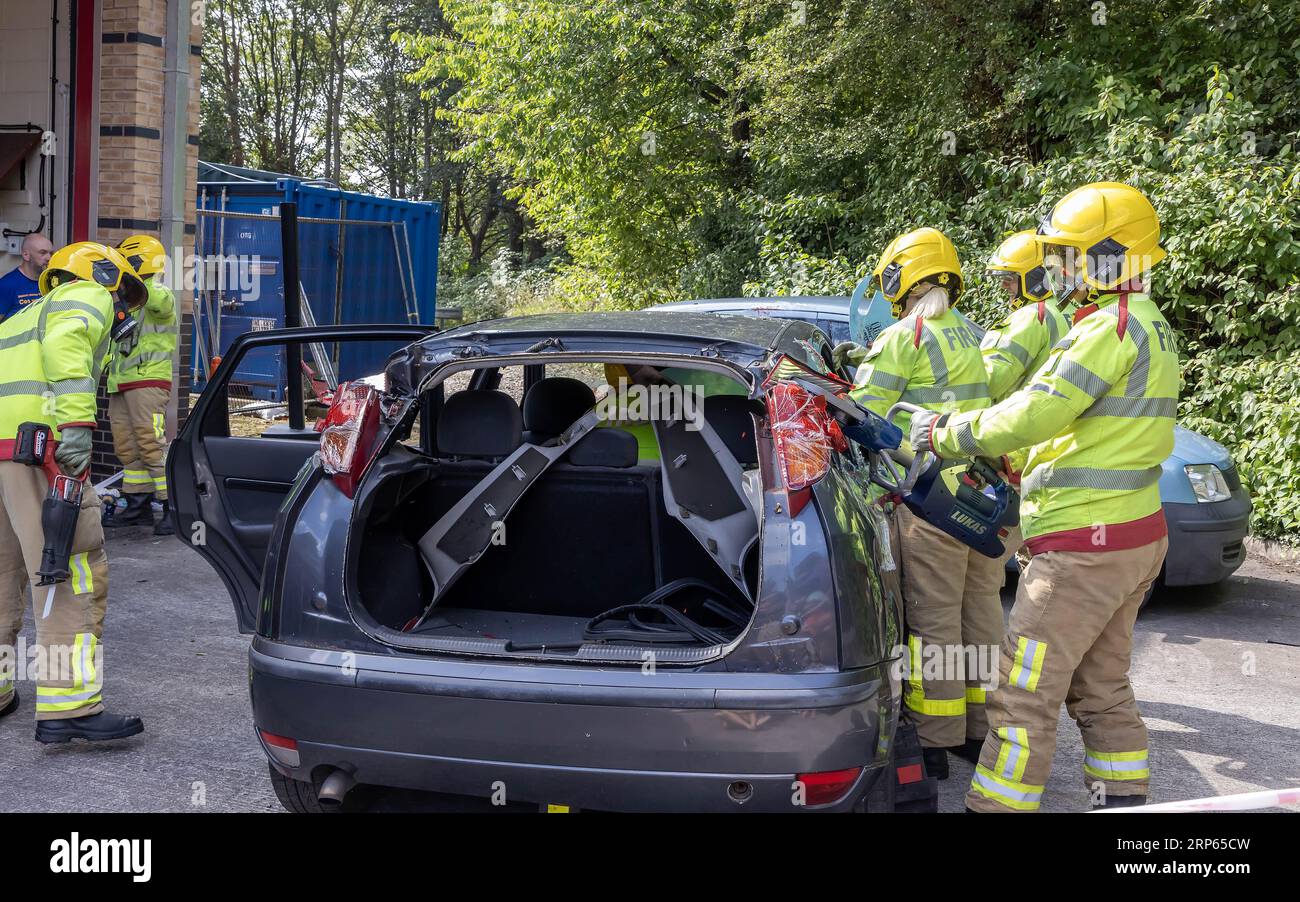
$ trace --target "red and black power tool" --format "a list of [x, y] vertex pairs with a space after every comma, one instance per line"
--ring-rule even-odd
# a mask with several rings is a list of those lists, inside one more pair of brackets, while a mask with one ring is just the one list
[[42, 423], [27, 422], [18, 427], [13, 461], [44, 469], [50, 484], [50, 490], [42, 505], [41, 519], [44, 541], [40, 568], [37, 572], [40, 586], [51, 586], [69, 579], [72, 548], [81, 507], [82, 489], [85, 474], [80, 478], [70, 477], [60, 471], [55, 461], [51, 427]]

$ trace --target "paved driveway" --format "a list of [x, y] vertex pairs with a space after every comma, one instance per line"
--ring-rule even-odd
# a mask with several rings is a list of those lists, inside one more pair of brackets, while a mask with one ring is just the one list
[[[142, 714], [147, 728], [143, 736], [104, 745], [41, 746], [32, 740], [33, 688], [23, 683], [21, 710], [0, 721], [0, 811], [279, 811], [267, 779], [265, 759], [252, 733], [247, 688], [246, 638], [237, 634], [232, 607], [218, 578], [205, 562], [174, 539], [154, 539], [141, 530], [110, 539], [111, 593], [106, 629], [106, 700], [112, 709]], [[1163, 801], [1300, 784], [1300, 577], [1248, 562], [1228, 583], [1207, 591], [1173, 593], [1155, 600], [1137, 627], [1134, 683], [1151, 731], [1155, 797]], [[1081, 753], [1077, 730], [1063, 717], [1056, 765], [1044, 800], [1047, 810], [1082, 810], [1087, 804], [1077, 765]], [[952, 778], [942, 785], [942, 809], [959, 812], [971, 768], [956, 760]]]

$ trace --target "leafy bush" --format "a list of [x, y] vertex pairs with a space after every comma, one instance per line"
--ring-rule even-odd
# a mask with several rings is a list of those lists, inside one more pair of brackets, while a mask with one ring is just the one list
[[524, 185], [520, 199], [543, 230], [564, 241], [568, 256], [518, 304], [481, 283], [470, 291], [483, 309], [544, 304], [565, 309], [626, 308], [688, 296], [848, 293], [892, 236], [920, 225], [939, 226], [955, 241], [966, 267], [965, 312], [986, 323], [1001, 317], [996, 295], [983, 277], [983, 261], [1006, 234], [1035, 225], [1057, 198], [1086, 181], [1124, 181], [1147, 192], [1162, 218], [1168, 258], [1152, 273], [1152, 293], [1182, 337], [1184, 389], [1180, 413], [1185, 423], [1230, 447], [1255, 495], [1257, 534], [1300, 542], [1300, 442], [1294, 441], [1300, 382], [1300, 25], [1294, 3], [1241, 0], [1134, 0], [1103, 4], [1031, 0], [993, 0], [976, 6], [920, 0], [838, 0], [794, 5], [778, 0], [607, 0], [599, 5], [533, 1], [486, 6], [474, 0], [443, 0], [451, 32], [424, 43], [425, 75], [460, 82], [452, 117], [467, 136], [464, 157], [492, 161]]

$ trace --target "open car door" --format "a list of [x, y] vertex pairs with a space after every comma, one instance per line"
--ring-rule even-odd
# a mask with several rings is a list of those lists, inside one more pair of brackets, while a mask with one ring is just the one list
[[[344, 325], [251, 332], [238, 337], [205, 387], [168, 452], [166, 472], [177, 537], [204, 557], [221, 577], [233, 601], [240, 631], [252, 633], [256, 625], [260, 579], [276, 515], [305, 462], [320, 448], [314, 420], [326, 412], [318, 405], [311, 411], [312, 386], [302, 376], [300, 358], [311, 372], [328, 371], [342, 382], [382, 375], [385, 362], [392, 353], [435, 332], [431, 325]], [[258, 384], [256, 375], [267, 369], [255, 364], [273, 359], [281, 360], [279, 384]]]

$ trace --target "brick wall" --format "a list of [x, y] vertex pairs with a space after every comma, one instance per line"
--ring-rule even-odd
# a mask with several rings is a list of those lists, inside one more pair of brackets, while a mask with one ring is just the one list
[[[133, 233], [159, 234], [163, 200], [163, 154], [174, 152], [164, 131], [167, 0], [105, 0], [100, 11], [99, 136], [97, 184], [98, 208], [94, 239], [114, 245]], [[182, 52], [190, 67], [190, 88], [187, 106], [188, 122], [184, 152], [187, 185], [194, 186], [197, 179], [201, 26], [187, 16], [191, 28]], [[100, 430], [96, 431], [95, 479], [101, 479], [117, 470], [101, 388]], [[171, 247], [172, 265], [184, 268], [193, 255], [195, 192], [192, 187], [185, 200], [186, 227], [179, 258]], [[178, 428], [188, 411], [191, 376], [188, 364], [182, 362], [174, 388], [176, 400], [173, 429]], [[192, 293], [179, 287], [175, 289], [182, 316], [181, 352], [192, 344]]]

